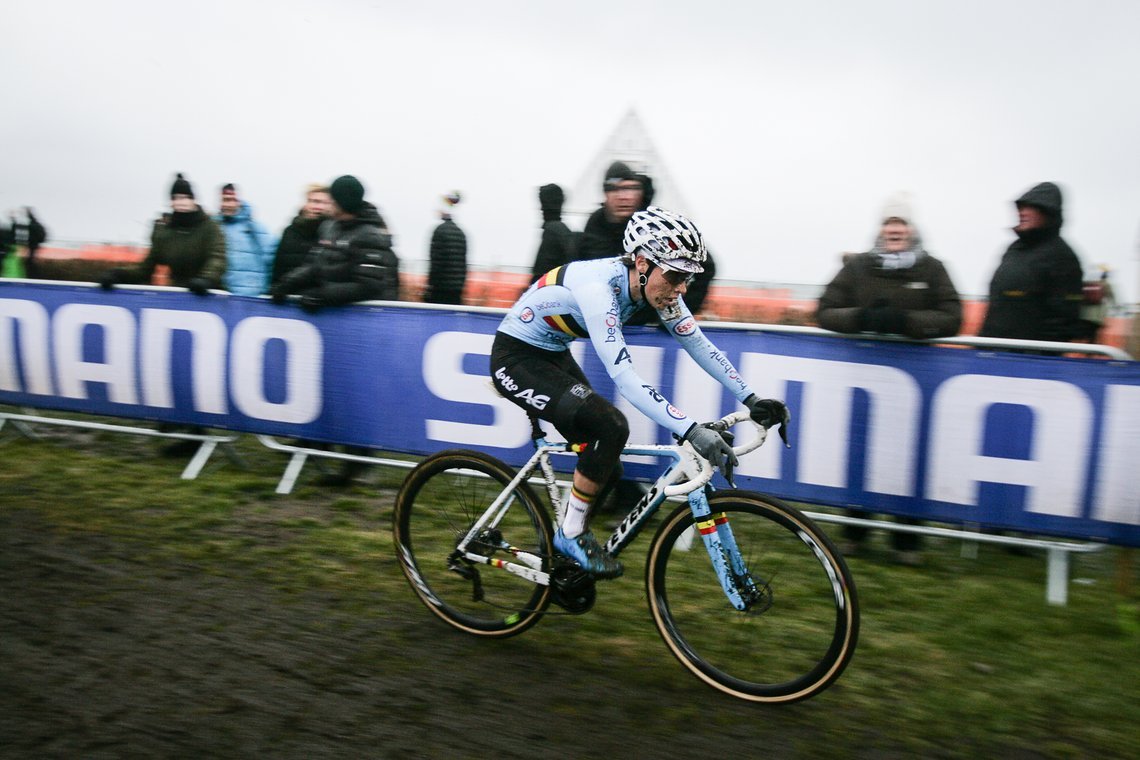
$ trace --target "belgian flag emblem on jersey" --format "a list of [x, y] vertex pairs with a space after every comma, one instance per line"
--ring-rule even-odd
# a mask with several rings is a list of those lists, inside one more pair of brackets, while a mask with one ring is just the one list
[[[579, 338], [588, 338], [588, 331], [569, 313], [563, 314], [548, 315], [543, 317], [544, 322], [552, 328], [566, 334]], [[562, 285], [565, 277], [566, 269], [564, 265], [551, 270], [539, 279], [539, 288], [551, 285]]]

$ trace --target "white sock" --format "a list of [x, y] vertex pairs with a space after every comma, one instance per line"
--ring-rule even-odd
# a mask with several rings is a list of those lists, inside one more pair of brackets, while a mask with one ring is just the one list
[[574, 538], [585, 532], [593, 496], [583, 494], [572, 486], [561, 525], [562, 533], [568, 538]]

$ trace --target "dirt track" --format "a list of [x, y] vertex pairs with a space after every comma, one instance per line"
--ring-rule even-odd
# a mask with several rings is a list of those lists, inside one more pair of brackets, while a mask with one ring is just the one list
[[214, 757], [536, 757], [675, 757], [753, 755], [752, 747], [765, 746], [765, 756], [788, 756], [793, 736], [766, 719], [764, 711], [714, 694], [662, 655], [635, 677], [597, 662], [586, 671], [565, 661], [567, 650], [549, 646], [563, 621], [550, 620], [523, 636], [503, 642], [479, 642], [447, 630], [409, 598], [362, 600], [278, 589], [252, 575], [206, 575], [197, 567], [157, 563], [129, 542], [53, 531], [31, 512], [0, 511], [0, 679], [0, 756], [9, 757], [209, 756]]

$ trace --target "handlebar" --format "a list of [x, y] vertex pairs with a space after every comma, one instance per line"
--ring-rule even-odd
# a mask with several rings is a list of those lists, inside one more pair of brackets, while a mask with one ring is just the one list
[[[665, 496], [677, 496], [687, 494], [707, 484], [715, 472], [715, 468], [705, 459], [696, 454], [690, 443], [686, 442], [679, 449], [687, 466], [682, 467], [686, 480], [665, 487]], [[753, 421], [752, 425], [756, 430], [756, 437], [737, 447], [733, 447], [733, 452], [738, 458], [759, 448], [766, 440], [768, 430]], [[738, 411], [725, 416], [710, 425], [713, 429], [723, 432], [742, 422], [751, 421], [749, 411]], [[730, 468], [725, 474], [728, 481], [733, 486]]]

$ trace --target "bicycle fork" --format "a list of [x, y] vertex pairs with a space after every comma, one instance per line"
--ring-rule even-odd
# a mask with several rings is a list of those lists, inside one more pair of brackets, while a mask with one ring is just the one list
[[736, 610], [749, 611], [766, 596], [761, 588], [757, 586], [743, 560], [727, 517], [725, 513], [712, 514], [704, 488], [689, 494], [688, 499], [694, 519], [694, 526], [700, 535], [726, 597]]

